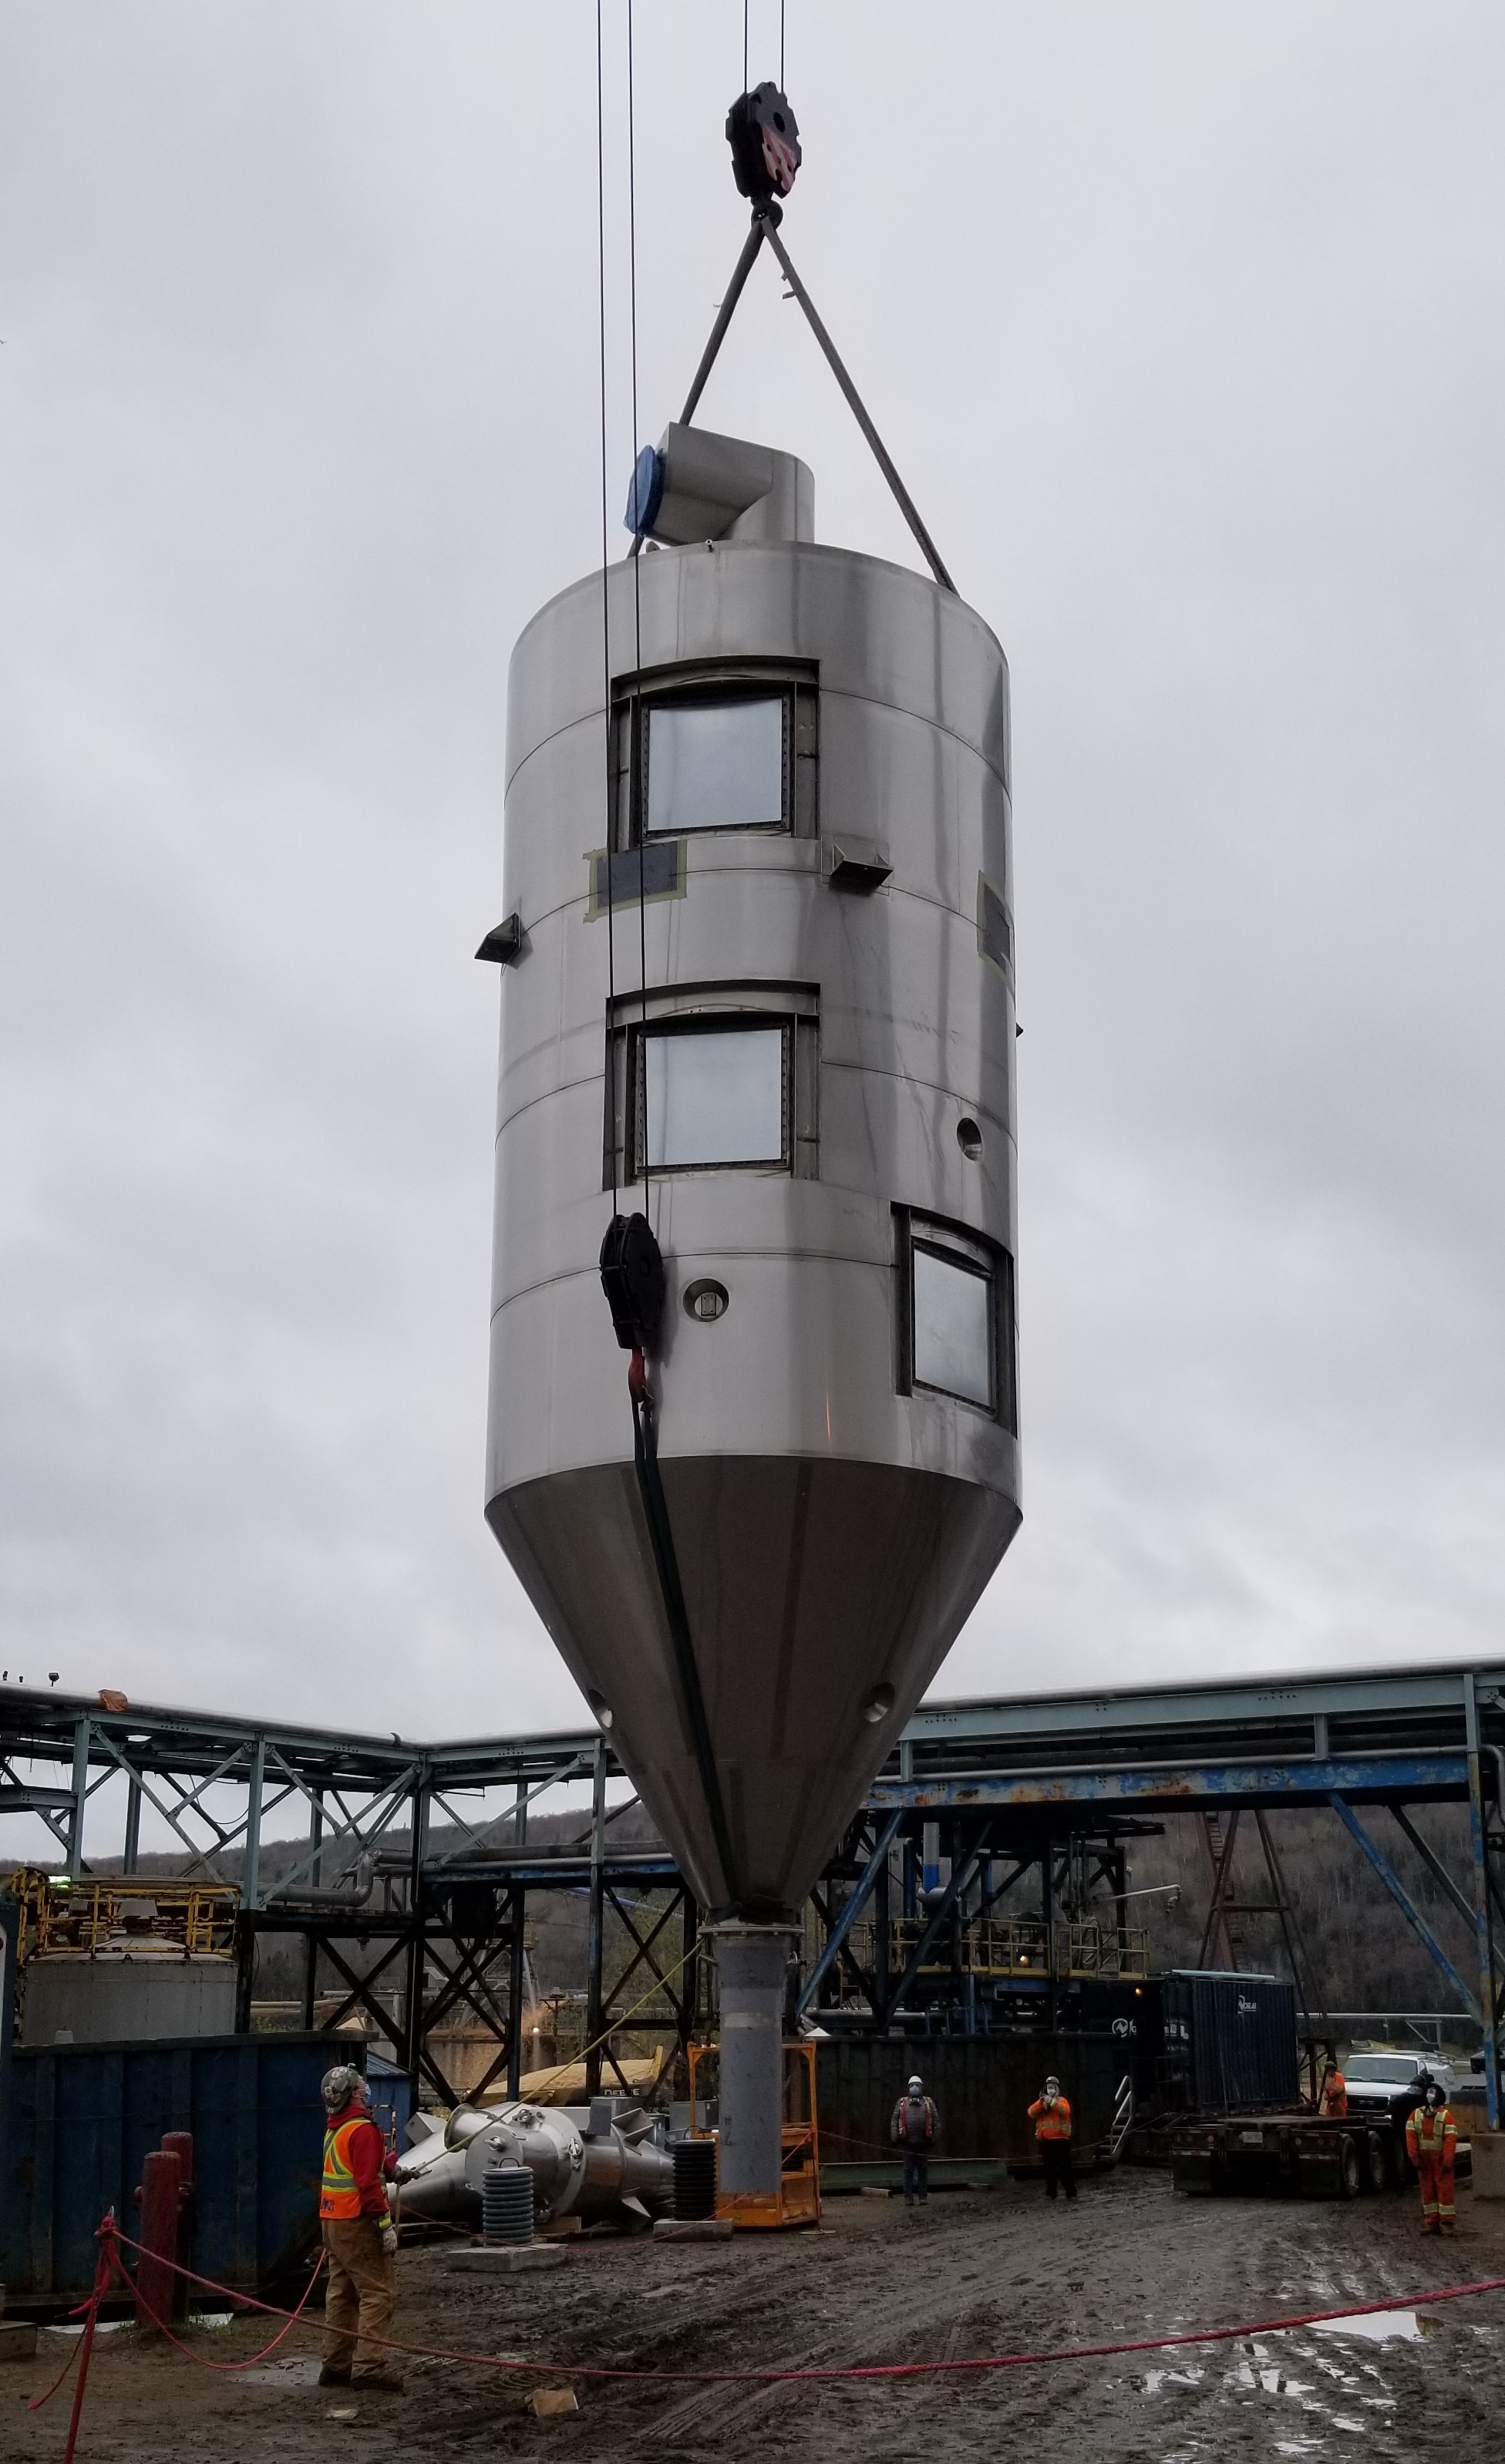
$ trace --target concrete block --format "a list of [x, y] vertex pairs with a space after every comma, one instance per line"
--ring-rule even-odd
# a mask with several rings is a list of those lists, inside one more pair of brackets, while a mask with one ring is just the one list
[[562, 2266], [567, 2263], [568, 2252], [560, 2245], [535, 2243], [524, 2245], [485, 2245], [454, 2251], [447, 2255], [450, 2267], [486, 2274], [513, 2275]]
[[663, 2241], [703, 2241], [731, 2239], [735, 2230], [733, 2221], [730, 2217], [683, 2220], [656, 2218], [653, 2228], [653, 2239]]
[[37, 2346], [37, 2330], [35, 2324], [16, 2321], [0, 2323], [0, 2362], [11, 2361], [18, 2362], [33, 2359]]
[[1505, 2132], [1494, 2132], [1478, 2127], [1471, 2129], [1473, 2195], [1481, 2199], [1505, 2199]]
[[573, 2389], [568, 2387], [536, 2389], [530, 2399], [530, 2409], [536, 2416], [543, 2418], [555, 2417], [576, 2413], [579, 2409], [578, 2400]]

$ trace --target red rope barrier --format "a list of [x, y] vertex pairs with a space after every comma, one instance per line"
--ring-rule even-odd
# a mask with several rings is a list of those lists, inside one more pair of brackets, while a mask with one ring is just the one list
[[[1153, 2351], [1288, 2332], [1310, 2326], [1505, 2291], [1505, 2277], [1377, 2300], [1220, 2327], [1167, 2333], [1144, 2338], [994, 2356], [907, 2363], [718, 2370], [641, 2369], [514, 2359], [448, 2348], [423, 2346], [388, 2338], [367, 2337], [364, 2341], [399, 2354], [516, 2373], [610, 2381], [711, 2384], [767, 2384], [857, 2380], [887, 2380], [983, 2372]], [[279, 2309], [176, 2266], [173, 2272], [248, 2307], [296, 2322], [299, 2314]], [[112, 2236], [129, 2249], [142, 2249], [109, 2221]], [[201, 2356], [188, 2353], [202, 2366], [226, 2366], [204, 2363]]]
[[62, 2464], [74, 2464], [78, 2431], [100, 2299], [108, 2284], [111, 2273], [114, 2221], [111, 2213], [101, 2223], [99, 2233], [100, 2247], [94, 2286], [88, 2305], [79, 2352], [79, 2365]]
[[296, 2326], [302, 2322], [303, 2313], [324, 2265], [325, 2255], [321, 2251], [298, 2305], [292, 2313], [274, 2313], [284, 2317], [286, 2322], [268, 2344], [251, 2356], [236, 2362], [218, 2362], [202, 2355], [181, 2340], [152, 2307], [123, 2265], [113, 2243], [125, 2237], [111, 2235], [112, 2268], [155, 2329], [197, 2365], [220, 2374], [234, 2374], [258, 2365], [278, 2348]]

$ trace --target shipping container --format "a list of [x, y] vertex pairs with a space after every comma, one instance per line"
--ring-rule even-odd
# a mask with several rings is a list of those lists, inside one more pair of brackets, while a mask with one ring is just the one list
[[1127, 2071], [1121, 2047], [1106, 2035], [1044, 2034], [914, 2039], [828, 2036], [817, 2041], [817, 2092], [822, 2171], [828, 2182], [839, 2188], [841, 2169], [896, 2166], [896, 2154], [889, 2136], [891, 2116], [910, 2076], [918, 2072], [938, 2107], [939, 2132], [933, 2152], [941, 2167], [976, 2163], [996, 2168], [1033, 2163], [1036, 2145], [1027, 2107], [1039, 2096], [1046, 2077], [1054, 2073], [1072, 2103], [1077, 2164], [1087, 2164], [1111, 2136], [1118, 2088]]
[[[99, 2222], [111, 2208], [126, 2233], [134, 2233], [143, 2159], [168, 2130], [188, 2129], [195, 2143], [188, 2265], [238, 2291], [261, 2292], [294, 2277], [317, 2243], [323, 2120], [320, 2081], [333, 2056], [328, 2035], [277, 2035], [10, 2049], [4, 2106], [0, 2113], [0, 2277], [11, 2306], [55, 2306], [83, 2298], [94, 2279]], [[365, 2050], [356, 2040], [346, 2057], [360, 2062]]]
[[1160, 1979], [1161, 2036], [1160, 2071], [1162, 2101], [1170, 2108], [1203, 2112], [1253, 2111], [1295, 2105], [1299, 2094], [1295, 1997], [1293, 1983], [1273, 1976], [1217, 1971], [1173, 1971]]

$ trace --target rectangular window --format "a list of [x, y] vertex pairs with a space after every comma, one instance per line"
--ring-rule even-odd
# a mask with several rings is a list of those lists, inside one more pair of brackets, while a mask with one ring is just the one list
[[914, 1377], [916, 1384], [933, 1388], [991, 1411], [994, 1404], [994, 1282], [988, 1271], [954, 1253], [916, 1240], [913, 1250]]
[[638, 1038], [637, 1152], [651, 1171], [757, 1165], [776, 1168], [788, 1162], [786, 1029], [779, 1024], [651, 1030]]
[[924, 1391], [951, 1397], [993, 1417], [1013, 1434], [1018, 1434], [1015, 1397], [1013, 1265], [1008, 1252], [962, 1227], [925, 1220], [901, 1209], [897, 1212], [901, 1296], [899, 1390], [905, 1392]]
[[818, 837], [818, 671], [813, 663], [734, 658], [661, 666], [613, 679], [611, 844], [619, 854], [641, 844], [734, 831], [782, 832], [805, 840]]
[[616, 996], [607, 1021], [603, 1188], [628, 1184], [657, 1174], [741, 1170], [811, 1179], [819, 1177], [819, 997], [815, 985], [747, 982], [691, 982]]
[[644, 709], [642, 806], [648, 837], [709, 829], [786, 826], [787, 814], [786, 695], [648, 705]]

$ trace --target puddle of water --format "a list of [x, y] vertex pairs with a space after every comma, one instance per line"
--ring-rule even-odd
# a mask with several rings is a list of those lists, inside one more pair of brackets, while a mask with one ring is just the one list
[[1183, 2370], [1164, 2368], [1151, 2368], [1142, 2373], [1140, 2383], [1142, 2392], [1154, 2396], [1165, 2385], [1192, 2387], [1199, 2385], [1205, 2376], [1205, 2370], [1198, 2365]]
[[1314, 2332], [1320, 2335], [1355, 2338], [1383, 2344], [1390, 2341], [1422, 2341], [1422, 2329], [1414, 2310], [1396, 2309], [1375, 2312], [1347, 2319], [1314, 2322]]

